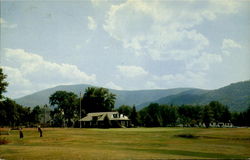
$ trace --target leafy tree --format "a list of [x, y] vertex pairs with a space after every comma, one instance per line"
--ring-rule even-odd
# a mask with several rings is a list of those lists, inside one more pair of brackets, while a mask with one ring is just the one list
[[178, 108], [178, 112], [180, 117], [180, 120], [183, 125], [190, 126], [192, 127], [196, 125], [200, 125], [199, 124], [201, 121], [201, 114], [202, 110], [200, 106], [193, 106], [187, 105], [183, 105]]
[[7, 114], [6, 113], [7, 117], [8, 125], [9, 126], [15, 127], [16, 125], [16, 123], [19, 117], [17, 110], [17, 106], [15, 102], [15, 101], [12, 100], [8, 98], [7, 97], [5, 101], [3, 101], [3, 105], [5, 106], [5, 110]]
[[83, 108], [85, 109], [86, 113], [95, 112], [101, 112], [112, 111], [112, 110], [114, 107], [116, 96], [115, 94], [109, 92], [109, 90], [105, 88], [89, 87], [85, 90], [85, 92], [82, 100]]
[[10, 125], [8, 124], [7, 109], [5, 105], [4, 102], [0, 101], [0, 126], [2, 126], [2, 127], [6, 125]]
[[221, 121], [225, 123], [227, 123], [231, 121], [231, 114], [228, 108], [229, 107], [225, 107], [223, 110], [222, 114], [221, 115]]
[[120, 106], [117, 110], [120, 114], [123, 114], [129, 117], [131, 116], [132, 108], [130, 106], [126, 105], [124, 105]]
[[51, 120], [53, 128], [54, 127], [63, 127], [64, 121], [64, 115], [62, 114], [62, 110], [58, 109], [60, 108], [55, 108], [54, 110], [50, 112], [50, 117], [51, 115], [52, 120]]
[[240, 113], [236, 112], [232, 113], [232, 121], [233, 125], [238, 126], [250, 126], [250, 105], [247, 110], [242, 112], [238, 112]]
[[51, 117], [50, 116], [50, 112], [52, 111], [51, 108], [50, 109], [46, 103], [43, 107], [40, 107], [41, 111], [41, 116], [40, 114], [41, 122], [44, 126], [48, 126], [48, 124], [47, 124], [49, 121]]
[[33, 123], [31, 117], [31, 111], [29, 107], [24, 107], [18, 104], [14, 101], [9, 98], [6, 98], [2, 101], [0, 101], [0, 125], [3, 126], [9, 126], [13, 127], [22, 125], [23, 126], [29, 126], [31, 122], [32, 123]]
[[160, 112], [160, 108], [159, 104], [155, 103], [151, 103], [148, 107], [146, 107], [139, 112], [140, 117], [140, 121], [143, 126], [150, 127], [156, 127], [161, 126], [162, 117], [161, 116]]
[[210, 107], [213, 114], [213, 119], [216, 123], [221, 122], [228, 123], [230, 121], [231, 117], [231, 115], [227, 106], [224, 105], [217, 101], [211, 101], [209, 104]]
[[246, 126], [250, 126], [250, 104], [248, 108], [245, 112], [246, 122]]
[[54, 115], [60, 115], [60, 113], [67, 122], [67, 126], [69, 127], [73, 125], [72, 119], [73, 119], [76, 114], [75, 114], [77, 106], [76, 107], [77, 101], [77, 95], [72, 92], [60, 91], [56, 91], [55, 93], [51, 95], [49, 99], [52, 106], [56, 106], [58, 108], [53, 116], [54, 117], [55, 117]]
[[205, 125], [207, 129], [210, 125], [211, 120], [212, 121], [213, 114], [211, 109], [209, 105], [206, 105], [203, 110], [202, 119], [205, 124]]
[[138, 124], [138, 117], [137, 113], [136, 108], [137, 107], [133, 106], [131, 113], [129, 117], [131, 121], [131, 123], [135, 126], [139, 125]]
[[152, 119], [151, 126], [155, 126], [156, 127], [161, 126], [161, 119], [162, 121], [160, 113], [160, 108], [159, 104], [155, 103], [153, 103], [149, 105], [148, 108], [148, 113], [151, 117]]
[[162, 126], [175, 126], [177, 122], [178, 117], [177, 108], [173, 106], [164, 105], [160, 105], [160, 112], [162, 119]]
[[50, 112], [51, 122], [52, 126], [55, 127], [63, 127], [64, 123], [64, 115], [62, 114], [62, 110], [58, 109], [60, 108], [55, 108], [54, 110]]
[[17, 106], [16, 104], [18, 117], [16, 124], [18, 125], [25, 126], [30, 126], [30, 123], [32, 123], [31, 118], [31, 111], [29, 107], [24, 107], [20, 105], [17, 104]]
[[41, 108], [39, 106], [35, 106], [37, 107], [34, 107], [31, 113], [31, 118], [30, 116], [32, 123], [36, 124], [40, 123], [40, 118], [41, 120], [40, 115], [42, 112]]
[[146, 118], [146, 117], [148, 113], [147, 112], [147, 108], [145, 107], [141, 109], [138, 113], [138, 122], [140, 126], [145, 126]]
[[0, 101], [3, 97], [2, 93], [3, 94], [5, 91], [6, 93], [6, 87], [8, 86], [8, 82], [6, 81], [5, 80], [7, 76], [7, 74], [6, 76], [3, 72], [3, 70], [0, 66]]

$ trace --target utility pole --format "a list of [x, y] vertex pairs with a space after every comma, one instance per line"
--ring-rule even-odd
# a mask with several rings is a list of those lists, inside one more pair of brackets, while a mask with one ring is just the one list
[[44, 125], [45, 127], [46, 119], [46, 105], [44, 105]]
[[[80, 120], [81, 120], [81, 91], [80, 93]], [[79, 120], [80, 126], [81, 129], [81, 121], [80, 122]]]

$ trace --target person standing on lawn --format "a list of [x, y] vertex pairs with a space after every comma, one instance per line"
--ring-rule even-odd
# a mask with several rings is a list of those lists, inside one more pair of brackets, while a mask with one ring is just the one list
[[38, 132], [40, 133], [40, 137], [42, 137], [42, 128], [41, 130], [40, 126], [38, 126]]
[[21, 140], [24, 136], [22, 130], [22, 128], [19, 128], [19, 136]]

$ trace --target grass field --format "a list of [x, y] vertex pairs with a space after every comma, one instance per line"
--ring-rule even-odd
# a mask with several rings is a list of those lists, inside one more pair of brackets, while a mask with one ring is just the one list
[[[47, 128], [43, 129], [44, 137], [40, 138], [36, 128], [32, 128], [27, 129], [23, 129], [24, 135], [24, 139], [19, 139], [19, 131], [11, 131], [9, 135], [1, 135], [0, 138], [7, 137], [5, 138], [11, 142], [8, 144], [0, 145], [0, 159], [84, 159], [184, 159], [227, 158], [225, 159], [232, 158], [241, 159], [250, 158], [250, 128], [213, 128], [208, 129], [202, 128], [141, 128], [107, 129], [89, 129], [59, 128]], [[191, 135], [193, 136], [184, 137], [187, 135]]]

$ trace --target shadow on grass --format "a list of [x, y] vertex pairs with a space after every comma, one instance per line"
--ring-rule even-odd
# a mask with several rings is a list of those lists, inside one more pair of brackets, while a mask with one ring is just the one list
[[215, 153], [199, 152], [190, 151], [178, 150], [171, 150], [155, 149], [136, 149], [138, 148], [131, 149], [131, 148], [127, 150], [130, 150], [144, 152], [156, 153], [170, 155], [176, 155], [189, 156], [194, 157], [209, 158], [232, 159], [237, 159], [248, 158], [240, 155], [221, 154], [219, 153]]
[[175, 135], [175, 137], [177, 137], [191, 139], [203, 138], [204, 139], [216, 139], [231, 140], [237, 140], [250, 141], [250, 137], [244, 138], [239, 138], [235, 137], [231, 138], [225, 137], [218, 137], [204, 136], [198, 136], [191, 134], [178, 134], [180, 135]]
[[194, 138], [199, 138], [199, 136], [197, 136], [190, 134], [182, 134], [178, 135], [174, 135], [177, 137], [186, 138], [196, 139]]

